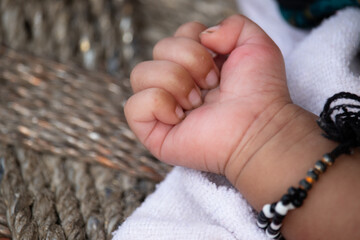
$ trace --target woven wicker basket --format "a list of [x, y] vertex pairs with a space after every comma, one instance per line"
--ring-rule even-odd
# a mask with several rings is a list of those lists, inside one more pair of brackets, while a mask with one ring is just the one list
[[179, 25], [187, 21], [196, 20], [211, 25], [234, 12], [234, 1], [197, 0], [137, 0], [80, 0], [74, 1], [60, 0], [30, 0], [26, 1], [2, 0], [0, 4], [0, 40], [3, 45], [0, 50], [0, 238], [17, 239], [111, 239], [111, 234], [154, 188], [155, 184], [165, 176], [170, 167], [154, 159], [138, 142], [126, 123], [122, 110], [124, 103], [131, 93], [128, 76], [131, 69], [137, 62], [150, 58], [152, 47], [156, 41], [172, 34]]

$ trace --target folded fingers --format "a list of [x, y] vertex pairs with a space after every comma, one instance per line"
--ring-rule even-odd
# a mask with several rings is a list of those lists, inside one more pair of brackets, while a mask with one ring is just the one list
[[124, 111], [129, 125], [139, 139], [156, 157], [160, 157], [161, 144], [172, 127], [174, 125], [180, 122], [185, 116], [183, 110], [172, 95], [166, 91], [160, 88], [148, 88], [131, 96], [128, 100], [125, 105]]
[[[179, 123], [185, 116], [183, 109], [190, 110], [199, 106], [202, 104], [201, 93], [200, 89], [210, 89], [216, 87], [219, 82], [219, 71], [216, 66], [209, 51], [200, 42], [199, 34], [207, 27], [199, 23], [188, 23], [181, 26], [176, 33], [174, 37], [164, 39], [157, 43], [153, 50], [154, 60], [140, 63], [133, 70], [130, 77], [132, 87], [135, 94], [129, 99], [125, 107], [125, 114], [130, 126], [139, 138], [153, 153], [157, 153], [159, 145], [173, 125]], [[160, 155], [160, 153], [154, 155]]]
[[208, 28], [204, 25], [198, 22], [189, 22], [180, 26], [176, 31], [174, 35], [176, 37], [184, 37], [200, 42], [200, 33], [207, 29]]
[[200, 89], [198, 88], [189, 72], [185, 68], [180, 65], [169, 61], [160, 60], [156, 61], [151, 61], [143, 62], [137, 65], [132, 72], [130, 78], [132, 87], [135, 93], [142, 91], [149, 88], [160, 88], [170, 93], [183, 108], [188, 110], [197, 107], [202, 104]]
[[172, 37], [170, 38], [166, 38], [157, 43], [153, 51], [153, 56], [155, 60], [164, 60], [176, 63], [184, 67], [190, 74], [198, 86], [203, 89], [209, 89], [213, 88], [217, 86], [219, 82], [219, 72], [209, 51], [202, 45], [196, 41], [188, 38], [182, 37]]

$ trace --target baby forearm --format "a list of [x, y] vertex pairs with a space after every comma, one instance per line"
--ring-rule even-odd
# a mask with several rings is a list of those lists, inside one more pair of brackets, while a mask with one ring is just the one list
[[[256, 150], [247, 162], [238, 176], [231, 180], [238, 189], [255, 209], [260, 211], [264, 204], [278, 201], [290, 186], [297, 187], [308, 171], [322, 155], [329, 152], [335, 148], [337, 144], [323, 137], [321, 129], [316, 125], [316, 116], [294, 105], [293, 105], [284, 109], [282, 113], [272, 119], [272, 123], [264, 127], [263, 132], [274, 135], [265, 137], [260, 134], [258, 138], [269, 139], [261, 148]], [[356, 151], [351, 155], [343, 155], [338, 158], [333, 166], [320, 176], [319, 181], [314, 183], [302, 207], [288, 213], [283, 223], [282, 232], [287, 239], [360, 239], [360, 231], [358, 227], [360, 223], [360, 190], [360, 153]]]

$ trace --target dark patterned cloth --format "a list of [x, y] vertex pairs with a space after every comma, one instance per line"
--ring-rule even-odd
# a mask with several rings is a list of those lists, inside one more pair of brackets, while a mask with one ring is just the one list
[[335, 13], [338, 10], [351, 6], [356, 7], [360, 7], [360, 0], [302, 0], [277, 0], [282, 16], [291, 24], [297, 27], [304, 28], [310, 28], [315, 26], [319, 24], [323, 19], [328, 17]]

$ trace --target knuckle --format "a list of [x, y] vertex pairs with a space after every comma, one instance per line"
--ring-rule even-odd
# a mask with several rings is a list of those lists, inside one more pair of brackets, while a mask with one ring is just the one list
[[168, 83], [172, 89], [173, 87], [174, 89], [174, 93], [177, 94], [183, 95], [187, 93], [189, 89], [193, 87], [194, 84], [190, 75], [184, 68], [178, 67], [170, 71], [167, 77], [167, 78], [169, 82]]
[[134, 95], [130, 97], [126, 100], [126, 101], [124, 105], [124, 112], [125, 116], [128, 121], [131, 120], [131, 115], [130, 111], [131, 113], [133, 103]]
[[153, 51], [154, 59], [157, 60], [166, 60], [174, 62], [182, 66], [189, 71], [192, 76], [195, 72], [195, 78], [198, 77], [203, 78], [203, 75], [208, 73], [209, 69], [213, 67], [214, 63], [211, 55], [204, 46], [197, 42], [193, 40], [187, 38], [181, 37], [171, 37], [163, 39], [156, 44]]
[[145, 62], [140, 62], [142, 63], [137, 64], [132, 70], [130, 74], [130, 82], [131, 86], [134, 91], [137, 89], [139, 81], [142, 77], [142, 69], [144, 68]]
[[149, 95], [154, 97], [150, 98], [151, 99], [157, 99], [162, 97], [166, 95], [166, 91], [160, 88], [150, 88], [147, 90]]
[[153, 49], [153, 56], [155, 60], [159, 55], [163, 55], [161, 54], [168, 49], [168, 47], [174, 43], [175, 37], [168, 37], [160, 40], [156, 43]]
[[181, 25], [177, 30], [175, 34], [175, 36], [179, 34], [180, 33], [185, 33], [189, 31], [193, 31], [195, 29], [205, 29], [206, 27], [205, 25], [199, 22], [195, 21], [190, 21], [192, 22], [188, 22]]
[[149, 90], [151, 105], [153, 105], [155, 109], [159, 109], [163, 108], [164, 104], [171, 104], [171, 98], [169, 97], [169, 93], [168, 93], [164, 90], [160, 88], [151, 88]]
[[137, 64], [132, 70], [130, 74], [130, 81], [132, 85], [133, 83], [137, 77], [138, 73], [138, 70], [141, 63], [139, 64]]

